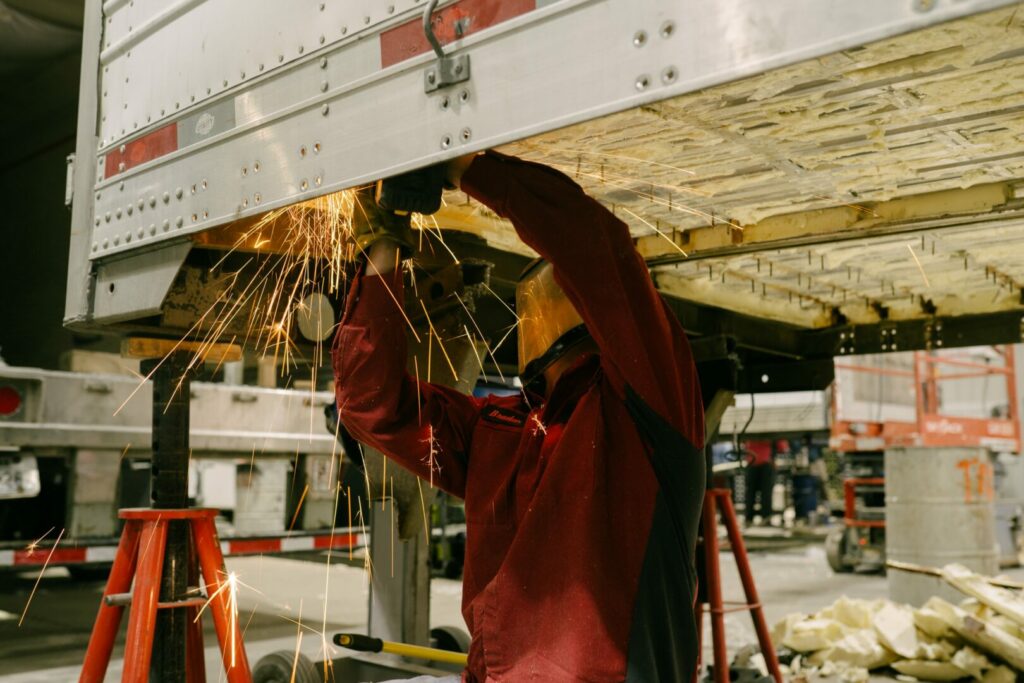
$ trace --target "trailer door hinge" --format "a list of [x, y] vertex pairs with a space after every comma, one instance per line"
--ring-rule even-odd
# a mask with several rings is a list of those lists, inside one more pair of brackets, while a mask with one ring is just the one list
[[66, 156], [66, 175], [65, 196], [64, 200], [65, 206], [70, 207], [73, 201], [74, 183], [74, 172], [75, 154], [73, 153]]
[[423, 19], [423, 28], [427, 39], [438, 58], [437, 62], [428, 68], [424, 75], [424, 82], [425, 92], [428, 93], [469, 80], [470, 76], [470, 56], [465, 54], [449, 56], [445, 54], [442, 46], [434, 33], [432, 22], [434, 12], [439, 0], [431, 0], [425, 9]]

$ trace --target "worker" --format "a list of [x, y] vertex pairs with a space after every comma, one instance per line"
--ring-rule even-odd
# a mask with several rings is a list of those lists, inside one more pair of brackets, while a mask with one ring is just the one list
[[[745, 482], [745, 496], [744, 515], [747, 526], [752, 526], [755, 520], [755, 511], [759, 512], [762, 524], [770, 527], [773, 513], [772, 504], [772, 492], [775, 482], [774, 447], [770, 440], [752, 439], [745, 442], [744, 449], [747, 454], [747, 462]], [[759, 509], [755, 509], [755, 498], [759, 504]]]
[[406, 317], [397, 308], [405, 295], [398, 251], [408, 254], [413, 245], [407, 218], [370, 205], [356, 239], [366, 263], [351, 285], [332, 353], [341, 423], [354, 435], [420, 477], [465, 500], [467, 531], [462, 610], [472, 638], [464, 681], [690, 681], [695, 673], [696, 652], [694, 548], [705, 483], [703, 407], [694, 363], [684, 330], [659, 296], [624, 224], [565, 175], [542, 165], [491, 152], [456, 159], [445, 167], [446, 181], [511, 221], [522, 240], [544, 257], [521, 279], [516, 296], [521, 377], [527, 387], [521, 395], [477, 398], [415, 379], [407, 371]]

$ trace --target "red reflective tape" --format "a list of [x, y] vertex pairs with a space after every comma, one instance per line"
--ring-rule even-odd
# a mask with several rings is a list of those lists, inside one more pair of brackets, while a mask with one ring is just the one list
[[[433, 14], [434, 33], [442, 44], [453, 42], [457, 37], [464, 37], [493, 26], [535, 9], [538, 0], [461, 0]], [[383, 32], [380, 38], [382, 67], [385, 68], [431, 50], [423, 31], [422, 19], [418, 18], [405, 24], [400, 25]]]
[[42, 565], [48, 562], [50, 566], [71, 563], [78, 563], [86, 561], [86, 548], [58, 548], [51, 553], [50, 548], [37, 548], [33, 550], [19, 550], [14, 553], [14, 565]]
[[278, 552], [282, 549], [280, 539], [244, 539], [242, 540], [232, 540], [228, 542], [229, 549], [228, 554], [249, 554], [273, 552]]
[[357, 534], [339, 534], [332, 536], [322, 536], [314, 537], [314, 547], [318, 549], [336, 548], [346, 548], [355, 546], [358, 539]]
[[108, 152], [105, 158], [104, 177], [109, 178], [119, 173], [167, 154], [178, 149], [177, 123], [171, 123], [140, 138], [131, 141], [115, 150]]

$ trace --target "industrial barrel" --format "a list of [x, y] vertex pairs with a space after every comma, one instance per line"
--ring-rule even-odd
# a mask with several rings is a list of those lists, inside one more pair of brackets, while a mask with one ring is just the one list
[[[993, 468], [989, 451], [979, 448], [908, 447], [887, 449], [885, 453], [886, 535], [886, 559], [934, 567], [956, 562], [980, 573], [992, 575], [998, 571], [998, 551], [995, 530]], [[964, 597], [937, 577], [891, 570], [888, 575], [890, 598], [919, 607], [935, 594], [957, 603]]]

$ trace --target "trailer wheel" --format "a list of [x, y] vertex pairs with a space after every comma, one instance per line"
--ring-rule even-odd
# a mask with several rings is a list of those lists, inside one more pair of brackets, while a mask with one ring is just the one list
[[453, 652], [468, 653], [471, 639], [469, 635], [463, 630], [454, 626], [442, 626], [431, 629], [430, 636], [434, 643], [434, 647], [438, 649]]
[[847, 535], [845, 527], [831, 530], [825, 540], [825, 547], [826, 557], [829, 565], [836, 573], [849, 573], [854, 567], [845, 561], [846, 553]]
[[[322, 679], [311, 659], [299, 653], [296, 659], [296, 653], [289, 651], [277, 651], [262, 657], [257, 663], [253, 671], [253, 683], [319, 683]], [[292, 676], [293, 666], [295, 673], [294, 680]]]

